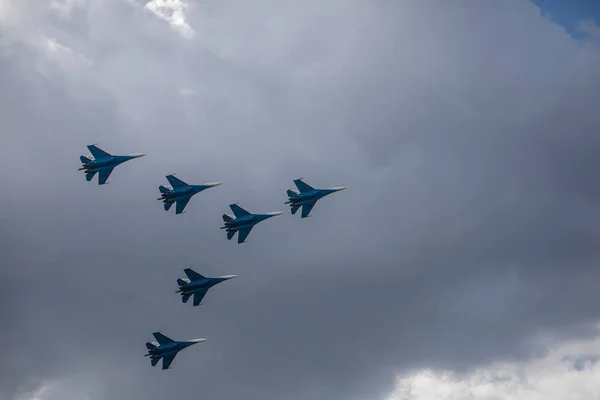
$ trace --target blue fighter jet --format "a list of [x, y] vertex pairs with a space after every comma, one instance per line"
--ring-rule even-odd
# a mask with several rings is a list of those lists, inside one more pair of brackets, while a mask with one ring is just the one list
[[332, 193], [346, 189], [343, 187], [337, 187], [326, 189], [316, 189], [302, 181], [302, 179], [297, 179], [293, 181], [297, 187], [299, 192], [291, 190], [287, 190], [288, 200], [285, 204], [290, 204], [292, 214], [294, 215], [301, 206], [302, 208], [301, 218], [307, 218], [318, 200]]
[[161, 193], [161, 197], [156, 200], [163, 200], [165, 211], [168, 211], [175, 202], [176, 204], [176, 214], [181, 214], [185, 208], [192, 196], [206, 189], [221, 185], [221, 182], [208, 183], [201, 185], [190, 185], [172, 175], [165, 176], [170, 184], [170, 186], [162, 185], [158, 187]]
[[84, 166], [78, 170], [85, 170], [86, 179], [89, 183], [96, 173], [99, 173], [98, 184], [100, 185], [104, 185], [115, 167], [129, 160], [146, 156], [142, 153], [138, 153], [121, 156], [116, 155], [112, 155], [102, 150], [95, 145], [87, 145], [91, 155], [80, 156], [80, 160]]
[[197, 306], [199, 305], [209, 289], [213, 286], [224, 281], [237, 277], [237, 275], [229, 275], [213, 278], [207, 278], [187, 267], [184, 271], [188, 278], [180, 279], [176, 279], [180, 289], [175, 293], [181, 293], [182, 302], [186, 303], [193, 294], [193, 306]]
[[203, 342], [207, 339], [194, 339], [187, 341], [175, 341], [158, 332], [154, 332], [153, 334], [156, 340], [155, 342], [146, 342], [146, 346], [149, 352], [144, 356], [150, 357], [151, 363], [154, 368], [162, 357], [163, 360], [162, 367], [163, 370], [168, 369], [178, 352], [194, 344]]
[[252, 214], [235, 204], [231, 204], [230, 207], [234, 214], [235, 218], [227, 214], [223, 214], [224, 226], [220, 229], [226, 229], [228, 241], [232, 239], [236, 232], [239, 232], [238, 237], [238, 243], [243, 243], [254, 226], [260, 222], [272, 217], [277, 216], [282, 214], [282, 212], [274, 212], [263, 214]]

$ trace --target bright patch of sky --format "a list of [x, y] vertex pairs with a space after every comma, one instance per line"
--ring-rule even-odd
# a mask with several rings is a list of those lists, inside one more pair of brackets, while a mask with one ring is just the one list
[[598, 353], [600, 349], [600, 338], [586, 340], [569, 341], [555, 345], [545, 357], [526, 361], [482, 366], [466, 374], [461, 375], [448, 371], [418, 370], [399, 378], [395, 392], [386, 400], [498, 400], [502, 399], [525, 400], [599, 399], [600, 394], [600, 386], [597, 381], [600, 376], [600, 367]]

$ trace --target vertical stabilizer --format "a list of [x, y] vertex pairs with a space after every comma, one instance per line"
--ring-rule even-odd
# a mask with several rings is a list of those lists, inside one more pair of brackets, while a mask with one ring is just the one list
[[181, 279], [177, 279], [177, 284], [180, 286], [185, 286], [189, 283]]
[[163, 185], [160, 185], [159, 187], [159, 191], [164, 194], [169, 193], [172, 191], [172, 190], [167, 187]]

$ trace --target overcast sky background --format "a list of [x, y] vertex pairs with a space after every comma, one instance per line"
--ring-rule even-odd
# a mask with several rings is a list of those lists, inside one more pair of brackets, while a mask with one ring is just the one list
[[[549, 1], [387, 1], [177, 0], [0, 0], [0, 179], [3, 189], [0, 211], [0, 340], [3, 346], [0, 368], [0, 400], [75, 400], [195, 398], [212, 399], [353, 400], [434, 398], [408, 390], [422, 370], [454, 372], [458, 396], [439, 399], [467, 399], [460, 386], [483, 371], [492, 383], [500, 372], [531, 371], [534, 382], [560, 382], [557, 364], [600, 354], [597, 325], [600, 296], [600, 188], [597, 177], [600, 170], [600, 34], [598, 9], [552, 8]], [[86, 182], [77, 158], [93, 143], [114, 154], [143, 152], [149, 155], [117, 167], [104, 187]], [[190, 183], [225, 182], [194, 197], [182, 216], [162, 211], [157, 188], [171, 172]], [[242, 246], [225, 239], [220, 217], [234, 201], [253, 212], [286, 211], [256, 227]], [[316, 187], [347, 186], [347, 190], [320, 201], [306, 221], [288, 214], [285, 192], [299, 176]], [[238, 278], [211, 289], [200, 308], [180, 303], [175, 281], [187, 266], [208, 276], [236, 273]], [[144, 346], [156, 329], [175, 339], [207, 338], [206, 342], [179, 354], [168, 372], [150, 366]], [[590, 361], [565, 384], [587, 389], [581, 399], [600, 397], [600, 370]], [[517, 389], [493, 387], [490, 396], [504, 398]], [[546, 375], [534, 360], [554, 362]], [[528, 398], [547, 399], [552, 390]]]

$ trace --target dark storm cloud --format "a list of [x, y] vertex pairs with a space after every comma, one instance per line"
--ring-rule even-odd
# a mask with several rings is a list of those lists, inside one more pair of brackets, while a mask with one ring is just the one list
[[[195, 4], [186, 14], [196, 36], [184, 40], [167, 23], [127, 2], [84, 3], [69, 20], [52, 17], [43, 10], [23, 7], [21, 29], [11, 31], [0, 60], [3, 186], [1, 316], [7, 327], [0, 336], [7, 349], [0, 372], [0, 393], [11, 400], [15, 393], [50, 380], [70, 385], [79, 371], [87, 374], [76, 387], [93, 399], [187, 397], [200, 394], [213, 399], [374, 399], [389, 393], [396, 373], [420, 367], [468, 368], [493, 359], [527, 357], [532, 351], [525, 340], [542, 329], [561, 335], [582, 334], [579, 327], [596, 319], [599, 222], [594, 172], [598, 170], [598, 60], [527, 4], [434, 7], [416, 3], [350, 2], [343, 8], [333, 1], [318, 4], [228, 1]], [[347, 185], [349, 189], [319, 202], [308, 221], [284, 215], [257, 226], [244, 246], [226, 241], [218, 227], [230, 201], [257, 212], [284, 210], [285, 190], [300, 175], [315, 186]], [[95, 141], [111, 152], [148, 152], [148, 157], [118, 166], [106, 187], [86, 183], [78, 171], [77, 156]], [[158, 186], [169, 172], [191, 182], [222, 181], [226, 184], [196, 196], [182, 217], [164, 213], [155, 200]], [[206, 337], [208, 341], [179, 355], [171, 372], [152, 369], [143, 357], [143, 344], [156, 328], [175, 338]], [[182, 306], [174, 292], [175, 280], [189, 265], [208, 276], [235, 272], [240, 277], [212, 290], [200, 308]], [[72, 49], [74, 55], [44, 47], [36, 28]], [[92, 62], [77, 61], [80, 53]]]

